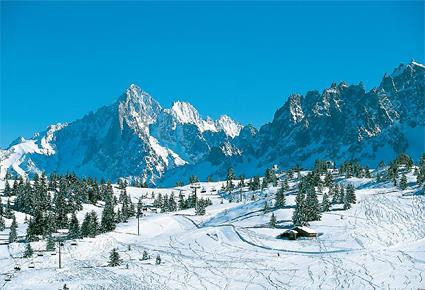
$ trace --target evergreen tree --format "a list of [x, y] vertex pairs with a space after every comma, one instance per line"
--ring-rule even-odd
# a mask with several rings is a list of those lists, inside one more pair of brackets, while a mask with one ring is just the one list
[[10, 204], [10, 200], [8, 198], [7, 202], [4, 212], [4, 217], [8, 219], [12, 218], [13, 214], [12, 209]]
[[350, 205], [348, 193], [347, 192], [344, 196], [343, 201], [343, 209], [346, 210], [351, 208], [351, 203]]
[[325, 176], [324, 183], [325, 186], [330, 187], [333, 183], [333, 178], [330, 172], [327, 172]]
[[313, 221], [320, 220], [321, 217], [320, 212], [320, 208], [318, 198], [314, 187], [312, 186], [308, 188], [305, 203], [305, 212], [307, 221]]
[[81, 236], [83, 237], [87, 237], [89, 236], [90, 228], [89, 230], [91, 221], [90, 214], [88, 213], [86, 213], [82, 224], [81, 227]]
[[6, 230], [5, 229], [5, 221], [3, 217], [1, 215], [0, 218], [0, 231]]
[[325, 192], [323, 195], [322, 203], [321, 206], [321, 210], [322, 212], [326, 212], [330, 210], [330, 202], [329, 202], [327, 193]]
[[405, 174], [403, 173], [401, 178], [400, 181], [399, 186], [401, 190], [405, 190], [407, 187], [407, 178]]
[[27, 243], [25, 251], [23, 256], [24, 258], [28, 258], [32, 257], [33, 253], [33, 250], [30, 244], [31, 243]]
[[90, 216], [89, 233], [89, 237], [94, 237], [97, 235], [99, 227], [98, 219], [97, 215], [95, 211], [91, 211]]
[[50, 234], [47, 239], [46, 246], [46, 251], [54, 251], [55, 249], [55, 242], [52, 236]]
[[[110, 195], [105, 202], [105, 204], [104, 208], [102, 212], [101, 221], [101, 232], [109, 232], [114, 230], [116, 226], [115, 223], [115, 216], [113, 202], [113, 200]], [[77, 224], [78, 226], [78, 222], [77, 220]]]
[[284, 178], [282, 183], [282, 187], [284, 191], [288, 191], [289, 189], [288, 179], [286, 178]]
[[205, 209], [206, 206], [205, 201], [202, 197], [201, 199], [199, 199], [196, 205], [195, 212], [196, 215], [205, 215], [206, 212]]
[[279, 208], [283, 208], [285, 205], [286, 201], [285, 199], [284, 188], [283, 186], [277, 191], [276, 196], [276, 198], [275, 207]]
[[158, 254], [156, 258], [156, 265], [160, 265], [161, 263], [161, 258], [159, 254]]
[[301, 226], [306, 224], [307, 222], [305, 215], [305, 208], [304, 210], [305, 204], [305, 195], [303, 191], [299, 190], [296, 197], [295, 201], [296, 203], [295, 208], [292, 219], [294, 226]]
[[112, 267], [118, 266], [120, 265], [122, 261], [121, 262], [120, 256], [116, 249], [114, 247], [110, 253], [108, 265]]
[[356, 199], [355, 190], [354, 186], [352, 184], [348, 184], [346, 188], [345, 194], [347, 202], [351, 204], [352, 204], [356, 203]]
[[146, 250], [144, 250], [143, 253], [142, 260], [148, 260], [149, 258], [149, 256]]
[[267, 200], [265, 200], [263, 210], [265, 212], [267, 212], [270, 208], [268, 204]]
[[168, 203], [169, 211], [171, 211], [172, 212], [177, 210], [177, 205], [175, 201], [174, 193], [172, 192], [170, 195]]
[[179, 193], [178, 206], [179, 210], [185, 209], [186, 207], [186, 205], [183, 193], [182, 192], [181, 190]]
[[68, 238], [71, 239], [76, 239], [80, 237], [80, 233], [79, 222], [76, 216], [75, 212], [74, 212], [69, 223], [69, 227]]
[[12, 243], [16, 241], [17, 239], [17, 225], [15, 216], [13, 214], [12, 219], [12, 223], [10, 227], [9, 238], [9, 243]]
[[8, 180], [5, 180], [4, 196], [10, 197], [13, 193], [12, 189], [10, 187]]
[[274, 214], [275, 213], [272, 213], [269, 224], [271, 226], [269, 227], [275, 228], [276, 226], [276, 222], [277, 224], [276, 218]]

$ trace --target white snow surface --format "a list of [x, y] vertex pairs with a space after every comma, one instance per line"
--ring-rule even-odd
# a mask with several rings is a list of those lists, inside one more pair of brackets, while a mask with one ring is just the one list
[[[32, 242], [35, 256], [30, 259], [21, 258], [25, 247], [24, 242], [0, 246], [0, 284], [2, 289], [60, 289], [65, 283], [71, 289], [310, 289], [414, 289], [423, 288], [425, 284], [425, 195], [420, 195], [413, 174], [408, 174], [409, 188], [402, 192], [388, 183], [375, 184], [371, 179], [341, 179], [340, 183], [351, 183], [356, 186], [357, 202], [352, 208], [346, 211], [335, 208], [323, 214], [322, 219], [309, 225], [312, 230], [320, 234], [317, 238], [302, 238], [294, 241], [275, 238], [281, 233], [290, 228], [297, 183], [295, 179], [289, 181], [290, 189], [286, 196], [287, 207], [263, 213], [264, 201], [271, 203], [277, 187], [255, 192], [243, 191], [241, 202], [229, 203], [225, 195], [220, 196], [213, 189], [220, 189], [223, 182], [200, 183], [200, 187], [207, 192], [197, 194], [211, 199], [214, 205], [207, 207], [206, 216], [195, 216], [192, 209], [170, 213], [148, 213], [140, 221], [140, 236], [137, 235], [137, 219], [133, 218], [127, 223], [119, 224], [115, 231], [92, 238], [79, 239], [74, 247], [67, 241], [62, 249], [63, 270], [57, 268], [58, 255], [44, 252], [45, 242]], [[152, 203], [151, 194], [190, 193], [190, 186], [174, 188], [148, 189], [128, 187], [127, 191], [134, 200], [142, 196], [144, 204]], [[109, 253], [112, 248], [117, 248], [123, 263], [117, 267], [107, 267]], [[17, 213], [18, 235], [25, 234], [24, 214]], [[93, 210], [101, 214], [101, 207], [86, 204], [78, 216], [80, 222], [85, 212]], [[276, 215], [278, 228], [270, 228], [268, 224], [272, 212]], [[140, 260], [145, 249], [152, 258], [145, 261]], [[9, 229], [0, 232], [1, 240], [7, 239]], [[155, 266], [155, 258], [159, 253], [163, 263]], [[251, 195], [256, 193], [257, 199], [252, 202]], [[21, 267], [20, 271], [13, 270], [16, 265]], [[236, 197], [240, 194], [239, 190], [232, 193]], [[11, 281], [4, 281], [9, 274]], [[6, 220], [6, 226], [10, 226], [10, 220]], [[0, 189], [5, 186], [1, 180]]]

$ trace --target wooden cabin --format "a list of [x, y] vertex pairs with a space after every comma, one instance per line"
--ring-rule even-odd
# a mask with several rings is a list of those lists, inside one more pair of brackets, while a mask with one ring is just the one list
[[287, 230], [279, 235], [278, 238], [286, 238], [290, 240], [295, 240], [299, 237], [317, 237], [319, 234], [317, 232], [310, 228], [305, 226], [297, 226]]

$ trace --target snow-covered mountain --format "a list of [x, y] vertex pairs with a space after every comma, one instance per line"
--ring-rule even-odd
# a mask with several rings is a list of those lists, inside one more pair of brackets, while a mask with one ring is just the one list
[[388, 160], [389, 157], [401, 152], [407, 152], [417, 159], [425, 150], [425, 67], [413, 61], [406, 65], [401, 65], [390, 75], [385, 75], [380, 85], [367, 93], [361, 83], [356, 85], [349, 85], [343, 82], [333, 84], [322, 92], [316, 91], [310, 91], [304, 96], [297, 94], [291, 95], [283, 107], [277, 110], [272, 122], [261, 127], [255, 139], [256, 146], [254, 155], [258, 157], [260, 166], [274, 163], [281, 163], [285, 165], [293, 165], [297, 163], [308, 166], [313, 164], [315, 159], [320, 158], [341, 161], [355, 158], [374, 166], [381, 160]]
[[272, 121], [264, 125], [258, 130], [251, 125], [243, 126], [225, 115], [215, 120], [203, 118], [191, 104], [179, 101], [174, 103], [171, 108], [164, 108], [148, 94], [135, 85], [131, 85], [116, 103], [102, 108], [68, 124], [55, 125], [27, 140], [21, 138], [12, 143], [9, 148], [0, 152], [2, 178], [8, 168], [22, 174], [40, 171], [74, 172], [78, 174], [115, 179], [119, 177], [131, 177], [170, 185], [179, 180], [185, 181], [193, 174], [205, 178], [209, 175], [222, 177], [230, 165], [239, 172], [248, 175], [263, 173], [265, 168], [277, 164], [287, 167], [295, 165], [311, 166], [315, 159], [330, 159], [338, 162], [355, 158], [374, 166], [381, 160], [390, 160], [396, 153], [407, 152], [416, 160], [425, 150], [425, 66], [413, 61], [408, 64], [402, 64], [392, 73], [384, 76], [379, 86], [367, 92], [362, 84], [350, 85], [344, 82], [333, 84], [322, 92], [310, 91], [304, 96], [300, 94], [292, 94], [282, 107], [277, 110]]
[[1, 178], [5, 175], [8, 169], [22, 175], [39, 171], [54, 172], [64, 172], [73, 171], [80, 175], [92, 176], [115, 179], [119, 177], [135, 177], [143, 180], [154, 181], [161, 177], [166, 170], [188, 164], [196, 163], [209, 153], [212, 147], [221, 145], [237, 136], [243, 126], [224, 115], [217, 120], [208, 119], [204, 120], [191, 104], [182, 102], [175, 102], [171, 109], [165, 109], [147, 93], [133, 83], [126, 91], [114, 104], [100, 108], [95, 112], [91, 112], [82, 118], [68, 124], [61, 124], [50, 126], [47, 131], [35, 134], [33, 138], [28, 140], [21, 138], [11, 144], [9, 148], [1, 151]]

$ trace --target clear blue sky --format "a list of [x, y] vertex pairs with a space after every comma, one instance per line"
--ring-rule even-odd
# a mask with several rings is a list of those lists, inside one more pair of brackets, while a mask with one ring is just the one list
[[276, 109], [282, 105], [290, 93], [298, 92], [303, 93], [311, 89], [323, 89], [335, 81], [345, 80], [351, 83], [364, 82], [367, 88], [377, 85], [385, 72], [389, 72], [401, 62], [409, 62], [412, 58], [424, 63], [424, 2], [270, 2], [266, 3], [218, 2], [214, 3], [178, 2], [68, 2], [48, 1], [43, 2], [1, 2], [1, 109], [0, 146], [4, 147], [18, 136], [30, 137], [34, 132], [43, 130], [49, 124], [74, 120], [99, 107], [111, 103], [132, 83], [136, 83], [149, 92], [164, 106], [169, 107], [174, 99], [189, 101], [204, 115], [216, 117], [224, 113], [244, 123], [252, 123], [257, 126], [271, 120]]

